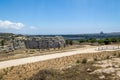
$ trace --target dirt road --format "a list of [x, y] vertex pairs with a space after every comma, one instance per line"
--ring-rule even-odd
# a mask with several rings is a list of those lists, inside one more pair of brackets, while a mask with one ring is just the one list
[[[51, 59], [58, 58], [62, 57], [67, 56], [78, 54], [91, 53], [100, 52], [102, 52], [97, 50], [96, 51], [97, 47], [88, 47], [90, 48], [86, 48], [74, 49], [73, 50], [68, 52], [64, 52], [52, 54], [47, 55], [37, 56], [25, 58], [11, 60], [0, 62], [0, 69], [7, 68], [8, 67], [20, 65], [30, 63], [41, 61], [47, 60]], [[104, 50], [103, 50], [101, 51], [106, 51]]]

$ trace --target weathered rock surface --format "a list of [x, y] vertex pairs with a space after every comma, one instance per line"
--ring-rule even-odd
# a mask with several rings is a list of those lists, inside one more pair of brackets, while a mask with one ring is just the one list
[[46, 37], [34, 38], [26, 40], [25, 41], [26, 48], [33, 49], [43, 49], [56, 48], [61, 48], [65, 46], [65, 42], [64, 38], [60, 36], [55, 36], [57, 37]]

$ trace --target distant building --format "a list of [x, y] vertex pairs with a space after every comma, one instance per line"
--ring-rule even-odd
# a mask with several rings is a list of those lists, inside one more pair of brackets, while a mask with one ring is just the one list
[[104, 34], [102, 30], [100, 33], [100, 35], [103, 35]]

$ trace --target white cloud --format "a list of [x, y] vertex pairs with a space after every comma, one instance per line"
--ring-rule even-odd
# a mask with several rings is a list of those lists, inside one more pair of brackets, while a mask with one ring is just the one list
[[20, 23], [13, 22], [6, 20], [4, 21], [0, 20], [0, 28], [3, 29], [14, 29], [18, 30], [24, 27], [24, 24]]
[[34, 26], [30, 26], [30, 29], [36, 29], [36, 27]]

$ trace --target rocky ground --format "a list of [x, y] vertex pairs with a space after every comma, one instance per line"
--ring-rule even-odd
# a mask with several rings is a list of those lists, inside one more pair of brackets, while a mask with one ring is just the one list
[[103, 79], [107, 80], [105, 79], [116, 80], [120, 80], [120, 58], [113, 58], [109, 59], [100, 61], [97, 61], [93, 66], [99, 67], [101, 68], [97, 69], [90, 73], [91, 74], [98, 74], [100, 79], [103, 80]]

